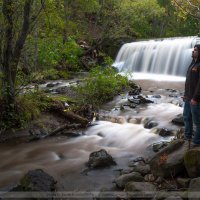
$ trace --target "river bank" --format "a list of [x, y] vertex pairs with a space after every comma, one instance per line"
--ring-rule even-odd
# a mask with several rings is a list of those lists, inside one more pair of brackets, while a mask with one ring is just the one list
[[[143, 87], [142, 94], [146, 97], [154, 102], [146, 104], [136, 104], [134, 108], [127, 105], [131, 98], [126, 94], [122, 94], [116, 97], [113, 101], [108, 103], [103, 106], [99, 113], [99, 121], [96, 121], [94, 125], [85, 130], [81, 130], [81, 134], [76, 138], [60, 135], [51, 138], [14, 145], [1, 144], [0, 158], [5, 161], [1, 169], [1, 188], [14, 186], [28, 170], [33, 170], [37, 168], [41, 168], [54, 177], [57, 181], [56, 187], [58, 191], [74, 191], [72, 192], [87, 191], [92, 192], [104, 189], [112, 191], [118, 191], [116, 184], [112, 182], [121, 174], [121, 171], [132, 168], [131, 165], [138, 157], [142, 157], [146, 160], [153, 157], [156, 153], [153, 149], [153, 144], [171, 141], [180, 127], [171, 123], [172, 119], [182, 112], [181, 103], [181, 91], [175, 88], [169, 87], [171, 83], [168, 86], [165, 82], [165, 88], [160, 88], [159, 82], [147, 81], [146, 88], [144, 87], [145, 81], [136, 80]], [[109, 168], [90, 170], [85, 174], [86, 164], [91, 153], [104, 148], [114, 159], [117, 165]], [[164, 128], [168, 128], [171, 135], [162, 136], [157, 133]], [[173, 83], [180, 89], [184, 83]], [[155, 122], [158, 124], [154, 127], [151, 127], [153, 124], [148, 122]], [[149, 123], [149, 127], [144, 127]], [[17, 151], [17, 156], [13, 153]]]

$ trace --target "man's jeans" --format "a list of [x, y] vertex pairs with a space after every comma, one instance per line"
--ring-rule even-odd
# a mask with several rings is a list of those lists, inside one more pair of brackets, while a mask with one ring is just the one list
[[[192, 142], [195, 144], [200, 144], [200, 103], [199, 103], [196, 105], [192, 105], [191, 106], [190, 101], [185, 101], [184, 107], [183, 116], [185, 127], [185, 137], [187, 140], [191, 140], [192, 139]], [[194, 135], [193, 140], [192, 138], [193, 128], [193, 124], [195, 125], [196, 129], [194, 133]]]

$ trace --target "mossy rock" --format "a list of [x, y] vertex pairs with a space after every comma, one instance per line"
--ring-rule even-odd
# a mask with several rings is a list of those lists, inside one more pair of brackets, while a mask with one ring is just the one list
[[199, 177], [200, 175], [200, 161], [199, 156], [200, 152], [200, 148], [194, 148], [196, 149], [192, 149], [185, 153], [184, 158], [184, 164], [187, 171], [189, 177], [192, 178]]
[[24, 191], [54, 191], [55, 189], [55, 184], [56, 182], [53, 177], [48, 174], [41, 169], [38, 169], [30, 171], [20, 180], [20, 185], [19, 185], [23, 192]]

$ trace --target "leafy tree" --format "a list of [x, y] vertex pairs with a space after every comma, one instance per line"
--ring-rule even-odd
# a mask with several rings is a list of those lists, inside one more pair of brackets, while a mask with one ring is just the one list
[[[12, 124], [13, 120], [15, 120], [16, 110], [15, 98], [16, 94], [16, 81], [18, 66], [22, 50], [29, 32], [33, 26], [38, 16], [42, 9], [42, 5], [37, 11], [37, 13], [32, 13], [32, 8], [34, 0], [17, 1], [11, 0], [3, 0], [2, 4], [3, 22], [2, 24], [3, 28], [1, 37], [0, 60], [1, 68], [3, 76], [2, 77], [2, 95], [1, 118], [2, 120], [7, 121]], [[43, 1], [40, 2], [43, 3]]]
[[200, 25], [200, 0], [172, 0], [172, 2], [178, 10], [180, 15], [185, 18], [190, 17], [195, 18], [198, 23], [197, 27], [200, 34], [200, 27], [199, 29]]

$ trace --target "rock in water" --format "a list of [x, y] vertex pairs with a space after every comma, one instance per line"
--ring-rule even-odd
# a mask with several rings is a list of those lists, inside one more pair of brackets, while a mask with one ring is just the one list
[[20, 181], [20, 188], [22, 188], [22, 191], [53, 191], [55, 190], [55, 186], [56, 182], [53, 177], [48, 174], [41, 169], [35, 169], [37, 170], [32, 170], [27, 173]]
[[100, 150], [95, 152], [94, 152], [90, 154], [88, 163], [87, 164], [88, 167], [93, 168], [106, 167], [112, 165], [116, 165], [116, 163], [113, 159], [111, 155], [110, 155], [103, 149]]

